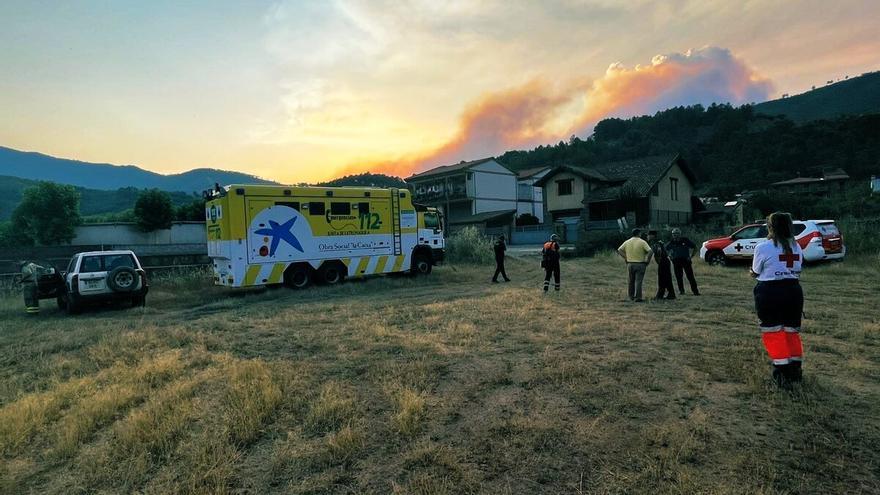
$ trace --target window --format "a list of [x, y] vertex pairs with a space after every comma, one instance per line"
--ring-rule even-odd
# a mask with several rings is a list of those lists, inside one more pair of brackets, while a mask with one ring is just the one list
[[435, 213], [426, 213], [424, 216], [425, 229], [438, 229], [440, 226], [438, 215]]
[[357, 204], [358, 208], [358, 212], [361, 214], [369, 213], [370, 211], [370, 203], [368, 202], [361, 202]]
[[670, 178], [671, 198], [671, 200], [676, 201], [679, 199], [678, 190], [678, 178]]
[[309, 210], [309, 215], [325, 215], [325, 202], [308, 202]]
[[351, 204], [347, 202], [341, 203], [343, 202], [331, 202], [330, 209], [331, 215], [351, 215]]
[[72, 272], [75, 270], [75, 266], [77, 261], [77, 257], [74, 256], [70, 261], [68, 266], [67, 269], [67, 273]]
[[298, 202], [275, 202], [276, 207], [277, 206], [285, 206], [293, 209], [299, 211], [300, 209], [300, 203]]
[[567, 179], [556, 181], [558, 189], [557, 194], [558, 196], [571, 195], [573, 188], [573, 179]]
[[[840, 231], [834, 223], [827, 223], [825, 224], [817, 224], [818, 229], [820, 233], [824, 236], [840, 236]], [[799, 224], [794, 227], [800, 226]]]
[[88, 256], [83, 258], [80, 268], [80, 273], [89, 273], [102, 271], [102, 267], [101, 258], [98, 256]]
[[762, 230], [765, 238], [767, 230], [765, 226], [751, 226], [743, 229], [733, 235], [733, 240], [744, 239], [752, 239], [761, 237]]
[[103, 257], [104, 269], [107, 272], [122, 266], [134, 269], [138, 268], [134, 265], [134, 261], [130, 255], [126, 254], [120, 255], [109, 255]]
[[[802, 224], [794, 224], [793, 227], [793, 233], [795, 236], [799, 235], [804, 232], [805, 229], [806, 231], [806, 225]], [[821, 227], [820, 225], [820, 229], [821, 231]]]

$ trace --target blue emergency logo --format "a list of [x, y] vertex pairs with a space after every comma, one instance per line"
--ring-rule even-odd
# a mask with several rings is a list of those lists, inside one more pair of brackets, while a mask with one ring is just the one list
[[284, 241], [291, 246], [301, 252], [304, 252], [301, 244], [291, 230], [298, 217], [294, 216], [289, 220], [281, 224], [272, 220], [268, 220], [269, 228], [256, 229], [255, 234], [267, 236], [271, 237], [271, 242], [269, 252], [269, 256], [274, 256], [280, 241]]

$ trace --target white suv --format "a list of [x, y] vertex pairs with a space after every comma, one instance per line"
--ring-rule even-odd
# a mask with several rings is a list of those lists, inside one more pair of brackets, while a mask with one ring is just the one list
[[59, 306], [71, 313], [77, 313], [85, 303], [119, 300], [130, 301], [133, 306], [144, 306], [148, 287], [145, 271], [133, 251], [100, 251], [79, 253], [73, 256], [64, 275], [64, 289], [58, 300]]
[[[813, 220], [799, 221], [793, 221], [795, 239], [801, 247], [804, 253], [804, 260], [810, 262], [826, 260], [841, 260], [845, 257], [846, 251], [842, 236], [834, 220]], [[767, 227], [763, 222], [744, 226], [729, 236], [711, 239], [703, 243], [700, 252], [700, 258], [711, 264], [723, 264], [728, 261], [740, 259], [751, 259], [756, 245], [765, 240], [768, 233]]]

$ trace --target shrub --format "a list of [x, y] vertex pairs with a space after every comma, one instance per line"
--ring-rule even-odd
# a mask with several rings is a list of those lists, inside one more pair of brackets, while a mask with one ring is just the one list
[[629, 232], [620, 232], [616, 230], [595, 230], [585, 231], [583, 230], [579, 232], [578, 239], [575, 246], [575, 253], [579, 256], [592, 256], [600, 252], [608, 250], [615, 250], [630, 236]]
[[479, 264], [490, 263], [494, 260], [493, 243], [491, 239], [479, 232], [479, 230], [472, 226], [468, 226], [452, 235], [447, 240], [446, 247], [449, 261], [455, 263], [468, 263]]

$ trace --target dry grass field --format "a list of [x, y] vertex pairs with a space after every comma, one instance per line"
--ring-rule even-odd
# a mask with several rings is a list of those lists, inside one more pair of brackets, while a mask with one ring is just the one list
[[[756, 325], [746, 267], [714, 268], [696, 264], [704, 296], [638, 304], [626, 302], [622, 261], [609, 255], [563, 261], [563, 292], [542, 296], [537, 257], [509, 261], [510, 284], [489, 284], [492, 267], [440, 266], [430, 278], [381, 278], [301, 291], [273, 290], [238, 293], [212, 288], [204, 277], [155, 279], [146, 309], [104, 309], [69, 318], [50, 305], [38, 318], [26, 318], [17, 295], [0, 298], [0, 493], [403, 493], [426, 494], [493, 493], [665, 493], [819, 494], [880, 492], [880, 274], [876, 256], [811, 267], [806, 270], [805, 382], [790, 392], [773, 389]], [[657, 274], [653, 266], [645, 283], [652, 294]]]

